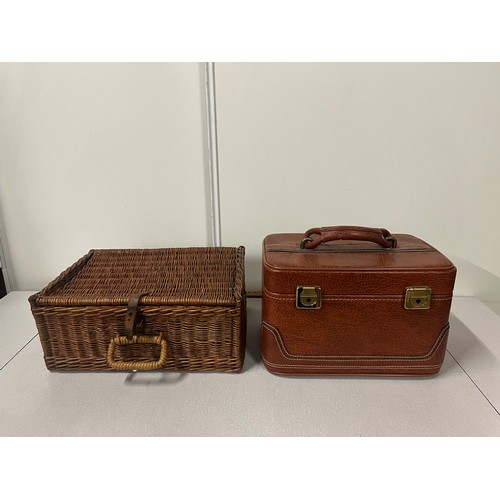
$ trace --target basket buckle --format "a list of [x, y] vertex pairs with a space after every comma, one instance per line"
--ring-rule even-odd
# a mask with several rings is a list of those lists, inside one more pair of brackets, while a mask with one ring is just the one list
[[136, 332], [136, 327], [142, 325], [142, 319], [137, 325], [137, 315], [139, 302], [142, 296], [147, 295], [149, 292], [138, 292], [130, 297], [126, 314], [125, 319], [125, 323], [124, 328], [125, 334], [128, 340], [131, 341]]

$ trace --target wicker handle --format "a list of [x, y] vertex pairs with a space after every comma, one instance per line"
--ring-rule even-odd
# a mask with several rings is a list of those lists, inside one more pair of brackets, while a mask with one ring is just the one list
[[[142, 370], [140, 371], [155, 370], [160, 368], [165, 364], [167, 357], [167, 342], [161, 333], [160, 335], [154, 336], [138, 336], [134, 335], [131, 340], [125, 336], [118, 336], [112, 339], [109, 345], [107, 355], [107, 362], [110, 367], [116, 370]], [[160, 358], [156, 361], [134, 361], [126, 362], [113, 360], [116, 346], [132, 345], [133, 344], [156, 344], [161, 346]]]

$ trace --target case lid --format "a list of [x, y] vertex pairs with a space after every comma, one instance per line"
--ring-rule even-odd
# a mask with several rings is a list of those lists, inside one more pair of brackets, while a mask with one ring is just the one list
[[[405, 234], [389, 235], [398, 243], [394, 249], [389, 243], [384, 249], [378, 242], [344, 239], [322, 242], [313, 248], [307, 248], [304, 244], [305, 235], [300, 233], [273, 234], [266, 237], [263, 244], [264, 286], [268, 291], [279, 293], [292, 293], [295, 286], [322, 285], [324, 294], [339, 295], [361, 295], [400, 294], [404, 286], [430, 286], [435, 293], [452, 294], [456, 270], [451, 261], [433, 247], [419, 238]], [[306, 243], [317, 244], [317, 237], [306, 238]]]
[[189, 305], [212, 306], [234, 306], [244, 298], [244, 247], [234, 248], [227, 247], [207, 248], [194, 248], [142, 249], [115, 250], [109, 249], [92, 250], [64, 272], [35, 296], [37, 305], [63, 306], [127, 305], [131, 296], [143, 292], [148, 294], [140, 298], [141, 305]]

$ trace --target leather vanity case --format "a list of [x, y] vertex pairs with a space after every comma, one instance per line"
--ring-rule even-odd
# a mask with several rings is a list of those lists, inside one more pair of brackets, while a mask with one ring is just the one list
[[184, 248], [129, 250], [92, 250], [41, 291], [29, 299], [40, 337], [46, 365], [49, 370], [175, 370], [239, 372], [244, 362], [246, 324], [244, 274], [244, 247], [234, 248]]
[[391, 235], [388, 230], [349, 226], [336, 226], [311, 229], [304, 234], [274, 234], [266, 237], [263, 244], [263, 301], [262, 354], [265, 366], [270, 372], [287, 375], [357, 375], [414, 376], [435, 374], [440, 370], [445, 355], [449, 326], [449, 318], [456, 268], [445, 256], [421, 239], [405, 234]]

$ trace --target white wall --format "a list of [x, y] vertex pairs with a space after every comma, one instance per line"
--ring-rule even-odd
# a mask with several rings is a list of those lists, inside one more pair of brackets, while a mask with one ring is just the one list
[[[455, 262], [459, 270], [456, 293], [500, 301], [500, 235], [497, 230], [500, 211], [500, 64], [299, 64], [224, 64], [216, 64], [222, 234], [223, 245], [246, 245], [248, 289], [260, 288], [261, 240], [271, 232], [301, 232], [312, 226], [340, 224], [370, 225], [419, 235], [441, 250]], [[0, 208], [16, 289], [38, 289], [90, 248], [210, 245], [205, 110], [202, 64], [0, 64]]]
[[301, 232], [311, 227], [345, 224], [385, 227], [393, 232], [412, 233], [425, 239], [450, 257], [459, 269], [456, 293], [500, 300], [500, 237], [498, 217], [500, 212], [500, 64], [220, 64], [216, 66], [223, 244], [243, 243], [247, 246], [249, 279], [248, 288], [259, 288], [261, 242], [265, 235], [274, 232]]
[[209, 241], [207, 203], [205, 146], [206, 140], [204, 106], [203, 65], [198, 64], [0, 64], [0, 212], [3, 218], [4, 235], [15, 289], [39, 289], [91, 248], [114, 248], [207, 245]]

